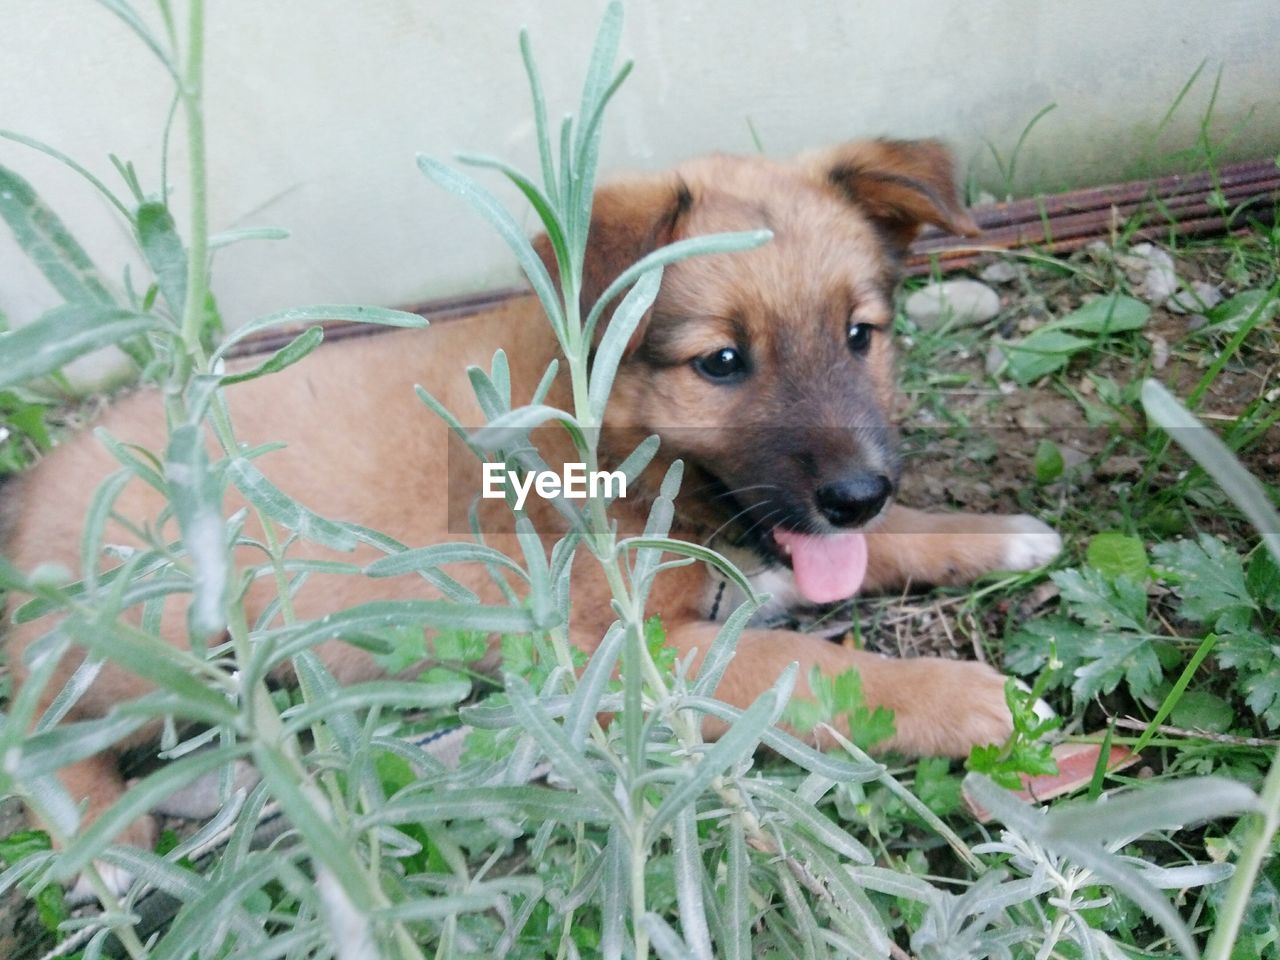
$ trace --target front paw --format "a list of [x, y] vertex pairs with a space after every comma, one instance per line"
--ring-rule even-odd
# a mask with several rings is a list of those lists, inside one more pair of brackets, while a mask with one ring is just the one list
[[1034, 517], [1024, 514], [1002, 518], [1006, 526], [1002, 557], [998, 564], [1000, 569], [1019, 572], [1037, 569], [1052, 561], [1061, 551], [1063, 543], [1060, 535], [1050, 527]]
[[933, 658], [883, 661], [885, 689], [878, 690], [877, 702], [893, 710], [896, 733], [882, 748], [918, 756], [967, 757], [973, 747], [1003, 742], [1012, 734], [1013, 722], [1005, 694], [1006, 677], [986, 664]]

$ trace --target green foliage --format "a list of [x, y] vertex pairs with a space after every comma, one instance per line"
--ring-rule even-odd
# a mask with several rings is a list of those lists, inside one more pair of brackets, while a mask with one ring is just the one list
[[1150, 314], [1150, 308], [1136, 299], [1120, 294], [1112, 294], [1094, 300], [1077, 310], [1040, 327], [1020, 341], [1000, 345], [1006, 357], [1008, 375], [1020, 383], [1027, 384], [1066, 366], [1074, 355], [1093, 348], [1108, 336], [1143, 328]]
[[1033, 459], [1033, 469], [1036, 482], [1040, 484], [1048, 484], [1058, 479], [1063, 473], [1065, 466], [1064, 460], [1060, 449], [1052, 440], [1042, 439], [1037, 445]]
[[0, 478], [17, 472], [30, 465], [38, 454], [45, 452], [51, 447], [52, 443], [47, 420], [50, 404], [30, 392], [19, 390], [0, 390]]
[[[35, 906], [38, 920], [46, 930], [61, 937], [61, 926], [70, 916], [63, 888], [55, 883], [50, 883], [46, 880], [23, 881]], [[0, 839], [0, 863], [9, 868], [19, 868], [25, 861], [44, 860], [52, 848], [48, 834], [43, 831], [30, 830], [14, 833]]]
[[861, 677], [857, 670], [850, 669], [834, 677], [827, 676], [815, 666], [808, 677], [812, 699], [798, 699], [791, 702], [786, 710], [787, 722], [802, 734], [809, 734], [820, 724], [830, 724], [841, 718], [846, 719], [851, 741], [863, 750], [869, 750], [876, 745], [892, 738], [896, 733], [893, 711], [881, 706], [870, 708], [866, 703]]
[[1013, 721], [1013, 729], [1005, 744], [980, 745], [973, 748], [966, 762], [966, 770], [986, 776], [999, 785], [1011, 790], [1022, 789], [1022, 777], [1055, 774], [1059, 771], [1052, 755], [1048, 735], [1062, 726], [1061, 718], [1056, 716], [1042, 717], [1036, 713], [1036, 703], [1051, 675], [1046, 671], [1033, 690], [1023, 692], [1012, 678], [1005, 682], [1005, 696]]
[[1061, 590], [1061, 614], [1029, 622], [1009, 635], [1006, 663], [1017, 673], [1033, 673], [1045, 664], [1050, 643], [1065, 667], [1056, 685], [1069, 685], [1078, 703], [1114, 692], [1121, 683], [1134, 700], [1150, 700], [1157, 692], [1167, 669], [1181, 664], [1185, 637], [1170, 633], [1149, 608], [1148, 591], [1155, 588], [1152, 574], [1168, 585], [1178, 598], [1177, 621], [1195, 637], [1211, 631], [1218, 636], [1213, 655], [1220, 666], [1229, 670], [1246, 702], [1271, 730], [1280, 727], [1280, 669], [1275, 646], [1277, 586], [1272, 559], [1263, 550], [1255, 551], [1247, 570], [1242, 556], [1212, 535], [1155, 545], [1149, 565], [1145, 548], [1135, 537], [1105, 533], [1094, 539], [1088, 550], [1089, 566], [1058, 571], [1050, 575]]

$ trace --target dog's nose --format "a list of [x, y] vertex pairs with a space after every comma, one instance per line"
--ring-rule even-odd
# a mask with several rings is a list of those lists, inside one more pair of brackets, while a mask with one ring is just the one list
[[835, 482], [820, 486], [816, 492], [816, 500], [820, 511], [833, 525], [841, 527], [854, 527], [867, 522], [879, 513], [892, 492], [892, 484], [888, 477], [869, 471], [860, 471]]

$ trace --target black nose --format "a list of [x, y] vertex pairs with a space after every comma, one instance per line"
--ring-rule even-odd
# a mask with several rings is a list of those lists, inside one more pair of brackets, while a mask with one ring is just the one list
[[892, 484], [887, 476], [868, 471], [862, 471], [821, 487], [816, 492], [816, 500], [820, 511], [834, 526], [851, 527], [860, 525], [872, 519], [880, 512], [892, 491]]

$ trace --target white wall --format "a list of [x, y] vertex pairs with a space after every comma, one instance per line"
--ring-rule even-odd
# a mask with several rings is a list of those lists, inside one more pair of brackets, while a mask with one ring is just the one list
[[[1213, 130], [1230, 140], [1227, 158], [1274, 155], [1280, 145], [1280, 5], [1273, 0], [1220, 0], [1214, 3], [1093, 0], [1038, 5], [1016, 0], [818, 0], [786, 4], [764, 0], [631, 0], [622, 51], [638, 64], [611, 113], [603, 159], [606, 169], [651, 168], [706, 150], [751, 151], [750, 121], [770, 154], [862, 135], [939, 135], [951, 141], [978, 181], [998, 185], [986, 142], [1008, 154], [1029, 118], [1050, 102], [1059, 105], [1032, 133], [1019, 164], [1019, 185], [1048, 189], [1140, 173], [1144, 160], [1192, 145], [1217, 69], [1223, 70]], [[536, 154], [516, 36], [521, 24], [531, 28], [554, 114], [573, 107], [601, 1], [213, 0], [207, 3], [207, 104], [212, 226], [273, 225], [289, 228], [292, 240], [227, 249], [216, 258], [215, 286], [229, 324], [275, 308], [309, 302], [400, 303], [510, 283], [517, 278], [501, 245], [467, 209], [426, 182], [413, 163], [417, 150], [441, 156], [466, 148], [530, 163]], [[115, 185], [107, 152], [134, 160], [148, 189], [158, 188], [160, 139], [170, 95], [165, 72], [118, 21], [90, 0], [4, 0], [0, 46], [0, 126], [54, 143]], [[104, 201], [74, 175], [16, 145], [0, 141], [0, 162], [27, 176], [72, 227], [106, 275], [118, 278], [131, 240]], [[57, 299], [0, 227], [0, 307], [14, 323], [27, 322]], [[1152, 131], [1202, 60], [1206, 70], [1155, 144]], [[182, 137], [177, 130], [169, 162], [178, 210], [184, 210]], [[153, 4], [134, 0], [150, 16]]]

